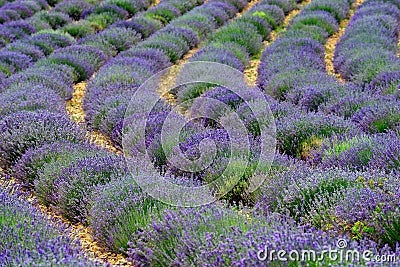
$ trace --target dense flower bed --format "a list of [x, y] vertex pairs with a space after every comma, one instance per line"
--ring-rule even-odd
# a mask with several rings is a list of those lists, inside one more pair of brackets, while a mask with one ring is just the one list
[[0, 262], [1, 266], [95, 266], [105, 266], [105, 265], [86, 259], [82, 251], [80, 251], [79, 243], [67, 237], [68, 229], [60, 225], [54, 223], [37, 209], [31, 208], [29, 203], [18, 198], [18, 194], [10, 196], [8, 190], [0, 189], [0, 236], [2, 241], [0, 244]]
[[[122, 252], [138, 266], [267, 266], [280, 263], [269, 259], [259, 259], [260, 251], [275, 250], [336, 249], [338, 237], [347, 242], [347, 249], [370, 250], [376, 255], [399, 255], [400, 209], [399, 180], [400, 114], [398, 94], [399, 69], [395, 52], [400, 14], [397, 1], [366, 1], [355, 14], [336, 51], [335, 65], [344, 77], [355, 83], [342, 84], [326, 73], [324, 45], [328, 37], [338, 31], [340, 22], [349, 17], [351, 0], [315, 0], [305, 6], [276, 41], [262, 52], [257, 85], [262, 91], [276, 120], [277, 152], [266, 182], [252, 195], [244, 194], [255, 164], [243, 167], [239, 163], [235, 170], [245, 170], [238, 183], [221, 201], [198, 208], [177, 208], [168, 206], [148, 196], [136, 183], [123, 158], [88, 142], [82, 129], [69, 119], [64, 109], [64, 102], [72, 97], [73, 84], [90, 78], [84, 102], [88, 126], [110, 137], [115, 145], [120, 147], [125, 128], [123, 122], [130, 95], [149, 77], [175, 63], [202, 42], [206, 43], [189, 60], [223, 63], [243, 72], [251, 60], [260, 54], [264, 41], [269, 39], [271, 31], [280, 29], [286, 15], [297, 7], [293, 0], [262, 0], [239, 17], [232, 19], [249, 5], [246, 0], [229, 0], [189, 1], [165, 0], [150, 8], [148, 1], [108, 0], [95, 5], [77, 0], [68, 0], [57, 4], [52, 12], [38, 12], [28, 21], [6, 22], [2, 25], [14, 25], [16, 40], [0, 51], [0, 99], [4, 104], [0, 109], [0, 166], [21, 183], [25, 190], [33, 191], [40, 202], [73, 222], [80, 222], [89, 226], [96, 241], [115, 252]], [[36, 210], [32, 210], [26, 203], [0, 189], [0, 237], [0, 262], [6, 266], [23, 265], [90, 266], [98, 264], [84, 258], [74, 242], [70, 240]], [[199, 159], [201, 143], [205, 140], [214, 142], [217, 157], [209, 167], [200, 171], [189, 173], [173, 166], [161, 148], [161, 127], [168, 115], [179, 121], [183, 115], [173, 112], [171, 106], [160, 100], [149, 116], [139, 113], [126, 119], [141, 119], [146, 125], [146, 149], [154, 165], [168, 180], [188, 186], [199, 186], [216, 179], [225, 169], [230, 158], [230, 138], [227, 131], [213, 119], [195, 119], [183, 128], [179, 145], [170, 149], [180, 149], [188, 159]], [[190, 101], [201, 95], [225, 103], [242, 119], [250, 141], [250, 151], [245, 159], [256, 164], [260, 150], [260, 129], [247, 102], [257, 97], [258, 87], [241, 98], [226, 87], [201, 83], [180, 86], [174, 90], [177, 102], [191, 108], [188, 116], [201, 111], [215, 118], [219, 108], [207, 103], [190, 105]], [[326, 259], [320, 265], [369, 265], [366, 261]], [[288, 266], [315, 264], [311, 259], [289, 261]], [[355, 67], [350, 63], [366, 55], [374, 55]], [[383, 60], [373, 68], [371, 64], [375, 56]], [[36, 33], [38, 26], [53, 29]], [[0, 36], [10, 34], [0, 29]], [[365, 34], [366, 26], [371, 27], [369, 34]]]

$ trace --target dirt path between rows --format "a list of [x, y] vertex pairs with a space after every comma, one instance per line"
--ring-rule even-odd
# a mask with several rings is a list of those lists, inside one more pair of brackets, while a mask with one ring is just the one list
[[363, 0], [356, 0], [351, 6], [350, 13], [349, 17], [341, 22], [339, 26], [339, 31], [338, 31], [329, 38], [328, 39], [325, 44], [325, 60], [327, 73], [331, 75], [336, 77], [341, 83], [345, 83], [345, 81], [341, 76], [340, 74], [335, 71], [333, 63], [334, 56], [336, 45], [337, 43], [345, 32], [348, 25], [350, 21], [358, 7], [360, 5], [365, 1]]

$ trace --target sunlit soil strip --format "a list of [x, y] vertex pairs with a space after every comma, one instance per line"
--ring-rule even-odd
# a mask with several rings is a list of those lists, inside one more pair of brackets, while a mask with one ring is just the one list
[[306, 0], [297, 5], [297, 9], [292, 10], [285, 18], [283, 24], [276, 29], [272, 31], [271, 31], [269, 39], [263, 42], [263, 47], [261, 51], [258, 55], [254, 56], [252, 60], [249, 63], [244, 72], [246, 78], [246, 82], [251, 86], [255, 86], [258, 76], [258, 69], [260, 62], [261, 55], [262, 51], [264, 51], [267, 46], [273, 42], [280, 36], [282, 32], [285, 32], [291, 20], [301, 11], [302, 7], [310, 3], [313, 0]]
[[[67, 101], [66, 106], [67, 111], [71, 119], [75, 121], [79, 125], [83, 125], [85, 121], [85, 113], [82, 106], [83, 101], [86, 89], [86, 82], [80, 82], [74, 86], [73, 96], [71, 100]], [[101, 147], [104, 147], [109, 150], [118, 154], [123, 153], [118, 149], [117, 149], [107, 137], [100, 133], [95, 131], [87, 131], [86, 134], [91, 143], [93, 143]]]
[[345, 80], [343, 79], [339, 73], [336, 73], [334, 68], [333, 61], [335, 49], [337, 43], [345, 32], [346, 29], [358, 6], [364, 2], [364, 0], [356, 0], [351, 6], [350, 13], [349, 17], [341, 22], [339, 26], [339, 31], [334, 34], [326, 41], [325, 46], [325, 60], [327, 73], [336, 77], [340, 82], [345, 83]]
[[[61, 216], [56, 214], [52, 209], [38, 203], [36, 198], [33, 193], [29, 194], [25, 194], [19, 195], [20, 198], [27, 201], [35, 207], [40, 209], [50, 222], [50, 223], [56, 227], [60, 225], [60, 224], [66, 226], [67, 232], [60, 234], [66, 234], [73, 240], [77, 240], [81, 243], [81, 248], [87, 258], [91, 260], [110, 264], [114, 266], [134, 266], [132, 263], [128, 262], [122, 254], [117, 254], [105, 251], [105, 249], [99, 246], [93, 239], [90, 234], [90, 229], [79, 223], [73, 224]], [[12, 178], [8, 179], [4, 178], [3, 171], [0, 167], [0, 186], [5, 189], [9, 188], [12, 194], [16, 192], [14, 190], [20, 183]]]
[[[400, 57], [400, 37], [398, 43], [397, 56]], [[399, 38], [400, 36], [400, 30], [399, 32]]]
[[[177, 85], [175, 83], [178, 75], [183, 65], [187, 63], [190, 58], [203, 46], [204, 46], [207, 40], [200, 44], [196, 47], [192, 49], [181, 59], [176, 62], [174, 66], [170, 67], [170, 68], [161, 79], [159, 88], [158, 89], [161, 98], [165, 100], [169, 105], [175, 105], [175, 96], [168, 91], [173, 88]], [[245, 13], [252, 7], [261, 0], [253, 0], [240, 12], [236, 14], [237, 15], [225, 24], [226, 25], [231, 21], [242, 16]]]

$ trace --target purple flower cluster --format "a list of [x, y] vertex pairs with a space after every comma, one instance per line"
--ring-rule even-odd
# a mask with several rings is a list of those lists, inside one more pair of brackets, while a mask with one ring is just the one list
[[367, 169], [372, 169], [386, 171], [393, 171], [398, 172], [400, 164], [399, 153], [399, 145], [400, 139], [394, 132], [388, 132], [390, 133], [380, 134], [355, 136], [351, 138], [333, 138], [329, 140], [323, 145], [322, 149], [316, 151], [311, 157], [314, 164], [318, 164], [322, 167], [328, 168], [338, 166], [342, 168], [347, 168], [360, 170]]
[[42, 0], [27, 1], [23, 0], [16, 1], [11, 1], [6, 3], [0, 7], [0, 25], [0, 29], [6, 23], [30, 17], [41, 10], [48, 9], [50, 2]]
[[[336, 240], [325, 233], [308, 227], [298, 227], [289, 219], [272, 214], [268, 217], [260, 217], [255, 214], [250, 213], [251, 219], [246, 218], [246, 214], [241, 214], [221, 205], [212, 205], [199, 208], [181, 209], [176, 211], [168, 210], [159, 218], [145, 228], [137, 231], [129, 244], [131, 248], [127, 251], [130, 259], [136, 261], [138, 266], [150, 266], [154, 265], [167, 266], [268, 266], [278, 264], [277, 259], [269, 259], [268, 254], [271, 250], [296, 250], [300, 251], [310, 249], [320, 251], [328, 248], [335, 249]], [[361, 251], [367, 248], [375, 252], [391, 252], [387, 247], [381, 251], [374, 242], [369, 241], [361, 243], [351, 242], [349, 238], [345, 238], [348, 242], [348, 249], [357, 249]], [[311, 260], [306, 259], [287, 263], [294, 266], [316, 263]], [[351, 260], [343, 262], [337, 259], [329, 263], [338, 265], [345, 264], [352, 264]], [[356, 264], [365, 264], [365, 262], [357, 262]], [[327, 264], [330, 259], [325, 259]]]
[[0, 266], [68, 266], [72, 267], [77, 266], [105, 266], [102, 264], [85, 258], [84, 253], [79, 249], [80, 245], [78, 241], [74, 241], [67, 236], [68, 230], [65, 226], [55, 224], [38, 209], [31, 207], [31, 204], [18, 198], [18, 195], [10, 195], [10, 192], [0, 188], [0, 210], [1, 226], [0, 237], [2, 241], [0, 245]]
[[364, 85], [370, 82], [382, 73], [388, 72], [399, 71], [400, 61], [396, 54], [399, 28], [400, 24], [400, 14], [399, 9], [395, 4], [390, 1], [382, 1], [372, 2], [370, 1], [363, 4], [354, 15], [349, 24], [344, 35], [340, 39], [336, 47], [334, 62], [335, 69], [346, 79], [359, 84]]
[[36, 112], [26, 111], [21, 111], [3, 118], [0, 122], [0, 153], [1, 157], [0, 164], [2, 168], [11, 166], [30, 148], [51, 142], [60, 141], [81, 142], [84, 138], [84, 134], [81, 129], [64, 114], [51, 113], [47, 111]]
[[72, 45], [76, 41], [71, 36], [53, 31], [42, 31], [31, 36], [10, 44], [1, 50], [0, 51], [0, 71], [8, 76], [25, 69], [30, 66], [35, 62], [47, 55], [51, 54], [54, 50]]

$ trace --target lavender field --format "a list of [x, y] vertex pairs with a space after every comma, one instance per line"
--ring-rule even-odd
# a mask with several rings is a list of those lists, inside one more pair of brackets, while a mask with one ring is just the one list
[[206, 266], [400, 266], [400, 0], [0, 0], [0, 266]]

